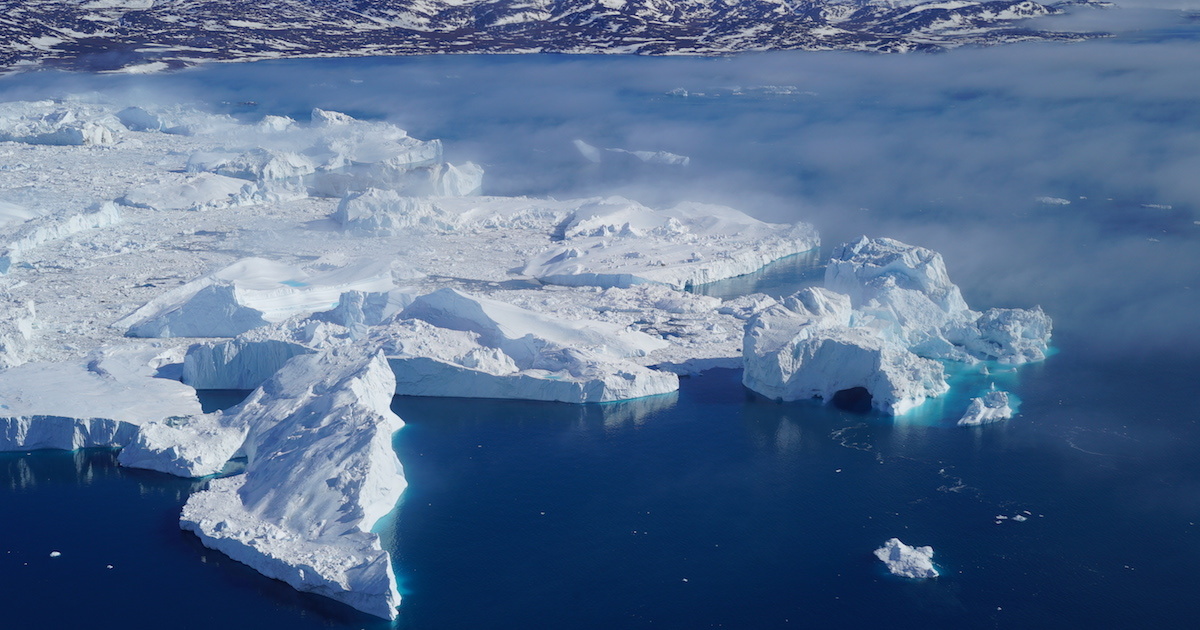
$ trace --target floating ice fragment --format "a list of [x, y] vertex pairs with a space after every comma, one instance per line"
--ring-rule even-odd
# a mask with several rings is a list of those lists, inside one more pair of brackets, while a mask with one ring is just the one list
[[892, 538], [873, 553], [884, 563], [892, 574], [903, 577], [918, 579], [938, 577], [939, 574], [932, 562], [934, 552], [931, 546], [913, 547], [905, 544], [896, 538]]
[[993, 389], [981, 397], [972, 398], [967, 410], [957, 424], [961, 426], [974, 426], [987, 423], [1000, 421], [1012, 417], [1013, 411], [1009, 404], [1009, 395], [1003, 391], [995, 390], [993, 384]]

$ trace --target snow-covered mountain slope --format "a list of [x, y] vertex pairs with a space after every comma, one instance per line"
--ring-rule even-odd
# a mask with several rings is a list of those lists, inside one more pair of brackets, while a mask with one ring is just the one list
[[148, 72], [210, 60], [241, 60], [287, 57], [394, 55], [430, 53], [535, 52], [669, 54], [710, 54], [773, 49], [838, 50], [901, 52], [1042, 39], [1079, 39], [1089, 35], [1048, 32], [1023, 25], [1020, 20], [1061, 12], [1057, 5], [1025, 0], [288, 0], [95, 0], [6, 0], [0, 3], [0, 68], [47, 66]]

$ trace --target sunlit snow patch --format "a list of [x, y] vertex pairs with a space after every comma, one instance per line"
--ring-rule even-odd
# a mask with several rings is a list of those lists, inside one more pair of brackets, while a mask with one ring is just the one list
[[331, 271], [311, 271], [260, 258], [246, 258], [225, 268], [163, 294], [114, 324], [119, 329], [125, 329], [127, 335], [137, 337], [231, 337], [256, 327], [283, 320], [293, 315], [335, 308], [342, 293], [348, 291], [387, 291], [393, 287], [390, 261], [357, 261]]

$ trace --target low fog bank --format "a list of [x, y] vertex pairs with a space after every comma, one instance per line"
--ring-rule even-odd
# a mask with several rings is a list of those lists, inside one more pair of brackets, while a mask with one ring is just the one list
[[[27, 75], [0, 80], [5, 100], [94, 90], [109, 101], [199, 101], [246, 118], [279, 113], [302, 117], [314, 106], [396, 122], [418, 137], [445, 139], [450, 160], [478, 160], [487, 170], [486, 193], [557, 196], [621, 194], [655, 205], [686, 199], [724, 203], [771, 221], [813, 221], [829, 245], [862, 234], [892, 236], [944, 252], [953, 277], [977, 307], [1043, 305], [1056, 318], [1061, 339], [1075, 351], [1130, 358], [1169, 355], [1194, 361], [1200, 343], [1193, 326], [1200, 308], [1200, 112], [1199, 43], [1194, 37], [1156, 42], [1118, 39], [1071, 45], [1038, 44], [909, 56], [876, 56], [836, 53], [774, 53], [723, 59], [533, 56], [290, 61], [216, 66], [154, 77]], [[691, 158], [687, 166], [649, 164], [607, 151], [598, 165], [582, 156], [573, 140], [604, 148], [668, 152]], [[1182, 20], [1174, 26], [1200, 32], [1200, 22]]]

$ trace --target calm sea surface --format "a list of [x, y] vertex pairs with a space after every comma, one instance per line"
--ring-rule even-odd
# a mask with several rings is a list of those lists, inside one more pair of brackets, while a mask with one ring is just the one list
[[[1200, 234], [1195, 167], [1200, 164], [1199, 47], [1194, 38], [1149, 44], [1143, 39], [1068, 46], [1032, 46], [906, 58], [789, 54], [727, 60], [552, 58], [469, 58], [326, 60], [217, 66], [160, 78], [25, 76], [0, 80], [0, 93], [12, 99], [92, 89], [116, 99], [188, 95], [248, 119], [320, 106], [398, 122], [418, 137], [443, 137], [451, 158], [484, 162], [490, 192], [568, 195], [620, 192], [654, 204], [689, 198], [729, 203], [770, 220], [813, 220], [829, 245], [861, 233], [897, 236], [944, 252], [952, 276], [975, 307], [1043, 305], [1055, 319], [1057, 355], [1017, 371], [956, 369], [953, 394], [898, 419], [810, 403], [774, 404], [743, 389], [738, 371], [720, 370], [683, 380], [679, 394], [604, 406], [398, 397], [393, 407], [408, 424], [394, 439], [410, 484], [398, 508], [379, 528], [394, 557], [404, 599], [397, 628], [620, 628], [1191, 627], [1200, 611], [1200, 477], [1199, 374]], [[0, 592], [6, 628], [386, 628], [389, 624], [289, 588], [209, 550], [177, 526], [178, 510], [200, 483], [116, 467], [112, 451], [0, 453]], [[917, 583], [890, 577], [870, 552], [892, 536], [934, 548], [943, 577]], [[762, 276], [704, 289], [723, 297], [762, 289], [778, 295], [820, 280], [818, 254], [782, 262]], [[671, 151], [693, 157], [688, 170], [583, 162], [572, 150], [575, 137], [600, 146]], [[953, 425], [967, 403], [993, 382], [1020, 397], [1019, 415], [1008, 422], [966, 430]], [[236, 394], [216, 393], [205, 400], [212, 408], [236, 403]], [[1036, 196], [1060, 197], [1072, 204], [1038, 203]]]

